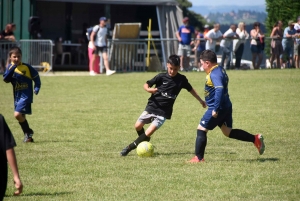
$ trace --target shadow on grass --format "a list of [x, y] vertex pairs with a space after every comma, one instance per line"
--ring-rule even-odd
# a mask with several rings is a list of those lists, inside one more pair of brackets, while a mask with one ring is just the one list
[[261, 162], [275, 162], [281, 160], [278, 158], [259, 158], [255, 159], [251, 159], [246, 161], [256, 162], [254, 161]]
[[74, 192], [56, 192], [52, 193], [42, 192], [36, 192], [34, 193], [28, 193], [24, 194], [26, 193], [17, 196], [11, 195], [7, 195], [4, 197], [22, 197], [37, 196], [57, 196], [71, 194]]

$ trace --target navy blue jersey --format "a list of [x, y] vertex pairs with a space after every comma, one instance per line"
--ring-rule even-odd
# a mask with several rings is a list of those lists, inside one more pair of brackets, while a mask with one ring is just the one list
[[217, 112], [222, 109], [226, 109], [232, 107], [231, 100], [230, 102], [228, 91], [228, 85], [229, 79], [226, 73], [225, 69], [220, 66], [216, 65], [216, 66], [212, 67], [210, 72], [208, 73], [206, 77], [205, 90], [205, 100], [209, 108], [212, 108]]
[[3, 80], [6, 82], [11, 82], [12, 86], [13, 84], [13, 88], [14, 98], [15, 102], [19, 102], [32, 103], [33, 101], [33, 83], [31, 82], [34, 82], [34, 90], [38, 92], [39, 92], [41, 85], [41, 83], [40, 78], [38, 73], [33, 67], [28, 64], [22, 63], [18, 65], [9, 64], [3, 76]]
[[152, 96], [148, 99], [148, 103], [145, 110], [151, 113], [165, 117], [166, 119], [170, 119], [172, 114], [173, 108], [174, 103], [176, 99], [182, 88], [184, 88], [188, 90], [186, 91], [191, 91], [193, 89], [188, 80], [184, 75], [178, 73], [176, 76], [172, 77], [167, 73], [160, 73], [150, 80], [146, 81], [150, 88], [154, 85], [158, 89], [156, 93], [151, 95]]

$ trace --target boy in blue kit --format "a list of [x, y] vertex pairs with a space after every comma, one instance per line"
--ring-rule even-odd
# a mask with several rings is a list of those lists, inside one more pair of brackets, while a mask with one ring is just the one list
[[[14, 115], [18, 121], [22, 129], [24, 134], [24, 138], [23, 142], [32, 142], [34, 141], [32, 137], [34, 132], [30, 127], [26, 119], [26, 114], [31, 114], [31, 104], [33, 101], [33, 93], [37, 95], [39, 92], [41, 85], [40, 77], [38, 73], [31, 65], [27, 64], [21, 62], [22, 56], [22, 52], [20, 48], [16, 47], [12, 47], [9, 52], [9, 63], [7, 67], [6, 71], [3, 76], [3, 80], [8, 83], [11, 82], [13, 89], [15, 110]], [[33, 85], [32, 81], [34, 81], [34, 90]]]
[[253, 135], [243, 130], [239, 129], [232, 129], [232, 125], [233, 121], [232, 116], [232, 104], [229, 98], [228, 89], [228, 85], [229, 79], [224, 68], [223, 68], [217, 64], [217, 56], [212, 50], [206, 50], [201, 53], [200, 58], [201, 63], [203, 68], [207, 75], [206, 77], [205, 90], [205, 98], [208, 109], [201, 119], [197, 129], [197, 134], [195, 146], [195, 156], [189, 162], [193, 163], [200, 162], [204, 162], [204, 155], [205, 149], [207, 142], [207, 134], [208, 130], [213, 130], [217, 126], [219, 126], [225, 136], [239, 140], [254, 143], [254, 144], [258, 150], [260, 155], [264, 153], [265, 147], [262, 134]]
[[[173, 106], [176, 99], [182, 88], [186, 89], [188, 91], [199, 101], [201, 105], [205, 108], [206, 106], [205, 102], [201, 99], [197, 93], [190, 84], [185, 76], [178, 73], [180, 66], [180, 60], [179, 56], [175, 55], [171, 55], [168, 60], [167, 65], [167, 73], [160, 73], [150, 80], [149, 80], [144, 84], [144, 88], [147, 92], [152, 94], [144, 111], [137, 120], [135, 124], [135, 128], [139, 137], [133, 142], [127, 146], [121, 151], [120, 155], [125, 156], [131, 151], [135, 149], [141, 141], [150, 141], [150, 136], [158, 129], [162, 126], [166, 119], [170, 119], [173, 111]], [[143, 128], [145, 124], [150, 124], [146, 131]], [[155, 87], [151, 87], [155, 85]]]

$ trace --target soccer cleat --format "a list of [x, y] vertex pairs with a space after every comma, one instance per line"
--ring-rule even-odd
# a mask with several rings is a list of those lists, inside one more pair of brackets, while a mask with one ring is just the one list
[[34, 133], [30, 134], [25, 133], [24, 135], [24, 139], [23, 142], [25, 143], [30, 142], [34, 142], [33, 137], [32, 139], [33, 134]]
[[204, 158], [203, 157], [200, 161], [199, 158], [196, 156], [195, 156], [189, 161], [187, 162], [192, 163], [204, 162]]
[[127, 156], [130, 151], [131, 151], [129, 147], [129, 146], [125, 147], [120, 153], [121, 156]]
[[109, 69], [106, 73], [107, 76], [114, 74], [116, 71], [110, 70]]
[[262, 135], [261, 134], [257, 134], [256, 136], [255, 134], [255, 140], [254, 144], [258, 150], [260, 155], [262, 155], [264, 153], [265, 149], [264, 139]]

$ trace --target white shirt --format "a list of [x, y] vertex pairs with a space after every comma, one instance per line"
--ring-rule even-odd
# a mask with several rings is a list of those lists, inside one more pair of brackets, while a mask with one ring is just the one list
[[106, 46], [106, 40], [107, 32], [108, 32], [106, 27], [101, 27], [98, 25], [96, 25], [95, 27], [94, 25], [93, 32], [95, 32], [97, 36], [95, 43], [95, 45], [99, 47], [103, 47]]
[[221, 40], [220, 45], [222, 47], [227, 47], [227, 48], [231, 47], [232, 41], [232, 39], [231, 38], [227, 38], [227, 37], [231, 37], [237, 34], [235, 32], [234, 33], [232, 29], [229, 29], [224, 33], [223, 37], [224, 35], [224, 39]]
[[[298, 23], [297, 22], [294, 26], [294, 28], [299, 35], [300, 33], [300, 24]], [[296, 41], [299, 45], [300, 43], [300, 37], [299, 39], [300, 35], [297, 39], [296, 37]]]
[[214, 29], [211, 29], [208, 33], [207, 31], [206, 37], [210, 38], [212, 39], [212, 43], [211, 44], [209, 40], [206, 41], [206, 50], [210, 49], [211, 50], [215, 51], [214, 48], [215, 50], [216, 40], [214, 39], [217, 39], [223, 36], [222, 35], [222, 34], [220, 30], [219, 29], [216, 33]]
[[245, 40], [249, 38], [249, 35], [247, 31], [246, 30], [242, 31], [238, 28], [237, 27], [236, 33], [239, 37], [239, 39], [234, 39], [233, 44], [233, 50], [235, 51], [240, 45], [241, 44], [245, 43]]

